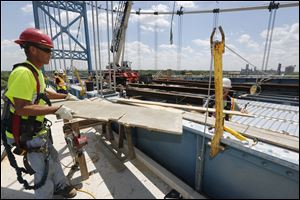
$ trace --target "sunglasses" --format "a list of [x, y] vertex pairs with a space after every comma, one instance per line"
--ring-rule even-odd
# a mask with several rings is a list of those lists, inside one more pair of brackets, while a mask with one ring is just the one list
[[45, 52], [46, 53], [52, 53], [52, 49], [40, 47], [40, 46], [34, 44], [30, 44], [33, 46]]

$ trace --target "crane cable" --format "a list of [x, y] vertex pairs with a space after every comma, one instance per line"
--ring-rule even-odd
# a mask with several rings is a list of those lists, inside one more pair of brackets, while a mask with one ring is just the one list
[[[200, 174], [197, 182], [196, 183], [196, 188], [199, 192], [200, 191], [202, 190], [203, 178], [204, 166], [203, 168], [204, 163], [205, 145], [205, 133], [204, 135], [203, 133], [201, 148], [199, 155], [200, 159], [199, 172], [195, 173], [197, 174]], [[212, 72], [214, 52], [212, 46], [211, 49], [211, 53], [210, 68], [209, 81], [208, 92], [207, 96], [208, 96], [207, 100], [209, 103], [210, 99], [210, 95], [212, 78]], [[219, 14], [218, 9], [215, 9], [215, 11], [213, 14], [213, 29], [216, 29], [217, 25], [218, 27], [218, 22]], [[208, 113], [208, 104], [207, 102], [205, 116], [204, 131], [203, 131], [204, 133], [206, 132]], [[197, 138], [197, 143], [200, 143], [198, 136]], [[197, 149], [197, 152], [199, 152], [199, 149]], [[198, 144], [197, 147], [199, 146]], [[197, 170], [197, 167], [196, 168]], [[197, 181], [197, 178], [196, 179]]]
[[[157, 15], [155, 20], [154, 35], [154, 48], [155, 52], [154, 56], [155, 70], [158, 70], [157, 61], [158, 60], [157, 55], [158, 57], [157, 51], [158, 47], [157, 49], [158, 43], [158, 39], [157, 24], [157, 20], [158, 22]], [[157, 5], [156, 8], [157, 10]], [[157, 14], [157, 11], [156, 12]]]
[[235, 51], [225, 44], [225, 47], [233, 53], [239, 57], [250, 65], [254, 67], [258, 67], [256, 66], [247, 60]]
[[98, 73], [98, 67], [97, 52], [96, 53], [97, 48], [96, 44], [97, 38], [96, 40], [95, 25], [94, 14], [93, 1], [91, 1], [92, 18], [92, 23], [93, 33], [94, 49], [95, 62], [96, 76], [95, 74], [96, 80], [97, 92], [97, 96], [99, 96], [99, 81], [97, 71]]
[[175, 12], [175, 5], [176, 1], [174, 1], [173, 6], [173, 10], [171, 20], [170, 36], [170, 45], [174, 44], [173, 43], [173, 34], [172, 30], [173, 24], [173, 20]]
[[[256, 82], [257, 86], [259, 83], [260, 85], [263, 80], [263, 75], [267, 74], [266, 73], [268, 63], [271, 47], [273, 33], [275, 21], [277, 10], [279, 6], [279, 3], [275, 3], [275, 1], [270, 2], [270, 3], [268, 8], [270, 13], [269, 17], [267, 34], [266, 38], [264, 51], [263, 60], [261, 71], [261, 80], [260, 82], [258, 81], [259, 75], [257, 77]], [[272, 27], [271, 25], [272, 23]]]
[[178, 39], [177, 56], [177, 70], [180, 70], [181, 66], [181, 60], [182, 44], [182, 17], [183, 13], [182, 8], [183, 8], [181, 5], [180, 10], [177, 11], [178, 17]]
[[[139, 17], [140, 15], [138, 13], [137, 25], [137, 31], [138, 43], [138, 47], [137, 45], [138, 49], [138, 69], [140, 72], [141, 68], [141, 43], [140, 45], [141, 41], [141, 37], [140, 22], [140, 17]], [[136, 12], [139, 13], [140, 13], [141, 8], [139, 8], [139, 11]]]
[[[275, 11], [273, 8], [269, 8], [271, 9], [271, 12], [273, 12], [272, 24], [270, 36], [268, 49], [267, 53], [268, 52], [266, 59], [265, 72], [267, 69], [269, 58], [271, 48], [272, 40], [272, 39], [274, 28], [275, 20], [276, 18], [277, 8], [275, 7]], [[274, 3], [274, 6], [276, 6], [275, 3], [276, 2], [272, 2], [270, 6], [273, 6]]]

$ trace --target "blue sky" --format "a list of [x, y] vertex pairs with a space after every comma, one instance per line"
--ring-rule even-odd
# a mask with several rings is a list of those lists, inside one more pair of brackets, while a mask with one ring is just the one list
[[[169, 38], [171, 19], [171, 15], [141, 15], [139, 18], [141, 26], [141, 41], [137, 39], [137, 16], [131, 14], [127, 33], [125, 59], [132, 61], [132, 67], [135, 69], [155, 69], [155, 55], [157, 55], [157, 69], [177, 69], [178, 21], [178, 16], [174, 14], [173, 27], [173, 36], [174, 44], [170, 45]], [[220, 13], [218, 23], [225, 30], [226, 44], [252, 63], [260, 69], [262, 64], [263, 54], [269, 15], [268, 10], [260, 10], [258, 11], [248, 11], [228, 13]], [[208, 70], [210, 65], [209, 37], [211, 33], [213, 24], [213, 14], [187, 14], [182, 16], [182, 43], [181, 62], [180, 69], [201, 70]], [[1, 1], [1, 70], [10, 70], [12, 65], [25, 59], [24, 55], [21, 49], [13, 42], [25, 28], [34, 26], [34, 22], [31, 2]], [[279, 62], [284, 66], [292, 65], [296, 65], [296, 71], [299, 71], [299, 7], [292, 8], [280, 8], [277, 12], [268, 69], [272, 68], [276, 69]], [[182, 2], [178, 1], [176, 4], [176, 11], [182, 5], [185, 11], [232, 8], [252, 6], [269, 5], [268, 1], [246, 2], [198, 1], [188, 1]], [[173, 1], [166, 2], [160, 1], [138, 2], [134, 0], [133, 10], [140, 8], [144, 11], [172, 11], [173, 5]], [[108, 59], [107, 52], [106, 29], [106, 13], [102, 11], [99, 14], [101, 41], [101, 66], [106, 65]], [[236, 56], [226, 49], [223, 58], [223, 70], [239, 70], [245, 67], [246, 63]], [[154, 40], [155, 34], [153, 30], [156, 24], [158, 28], [158, 45], [156, 49]], [[86, 63], [76, 61], [75, 64], [79, 69], [87, 69]], [[94, 64], [93, 38], [91, 33], [90, 34], [92, 53], [92, 59]], [[78, 24], [70, 28], [76, 33]], [[49, 69], [54, 67], [54, 61], [52, 61], [50, 66], [45, 66]], [[139, 44], [142, 51], [138, 54], [137, 48]], [[99, 2], [102, 7], [106, 7], [105, 2]], [[138, 66], [139, 55], [141, 60], [141, 66]], [[91, 15], [90, 9], [87, 16]], [[91, 32], [91, 24], [88, 25]], [[69, 60], [66, 66], [70, 65]], [[83, 38], [82, 33], [79, 38]], [[69, 18], [72, 19], [71, 13]], [[69, 41], [65, 38], [66, 43]]]

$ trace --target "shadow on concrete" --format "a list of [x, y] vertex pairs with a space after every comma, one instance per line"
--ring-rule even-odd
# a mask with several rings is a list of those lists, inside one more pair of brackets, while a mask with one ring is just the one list
[[[95, 131], [91, 131], [85, 134], [88, 138], [89, 144], [84, 148], [89, 157], [93, 160], [93, 164], [96, 169], [91, 171], [89, 171], [90, 175], [94, 173], [99, 173], [103, 180], [99, 180], [99, 183], [94, 183], [98, 185], [104, 183], [108, 189], [110, 193], [113, 198], [122, 199], [151, 199], [156, 198], [135, 175], [129, 170], [127, 168], [123, 163], [127, 161], [120, 161], [100, 140], [101, 135], [95, 134]], [[154, 183], [153, 177], [144, 172], [145, 168], [143, 169], [139, 166], [135, 164], [135, 161], [131, 162], [137, 169], [143, 173], [148, 179]], [[76, 179], [71, 179], [72, 184], [76, 185], [81, 182], [81, 177], [74, 178]], [[164, 191], [160, 187], [159, 189], [166, 194], [169, 191]], [[96, 160], [93, 159], [96, 157]]]

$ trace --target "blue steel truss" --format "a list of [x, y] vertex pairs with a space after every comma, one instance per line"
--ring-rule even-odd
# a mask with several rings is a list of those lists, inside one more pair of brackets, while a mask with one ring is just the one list
[[[80, 47], [80, 51], [72, 51], [64, 49], [65, 50], [59, 49], [57, 47], [53, 49], [52, 59], [62, 59], [85, 60], [87, 61], [88, 69], [90, 73], [92, 71], [89, 36], [88, 25], [86, 5], [84, 1], [32, 1], [34, 17], [35, 27], [39, 29], [41, 26], [39, 15], [38, 13], [41, 12], [45, 14], [48, 17], [57, 25], [59, 30], [57, 34], [52, 36], [52, 40], [55, 45], [55, 42], [61, 34], [65, 33]], [[53, 13], [48, 12], [48, 7], [52, 7], [58, 9], [64, 10], [68, 10], [68, 12], [74, 12], [79, 13], [79, 16], [72, 20], [64, 26], [51, 14]], [[82, 17], [84, 22], [85, 40], [85, 45], [81, 43], [68, 31], [70, 27], [80, 19]]]

